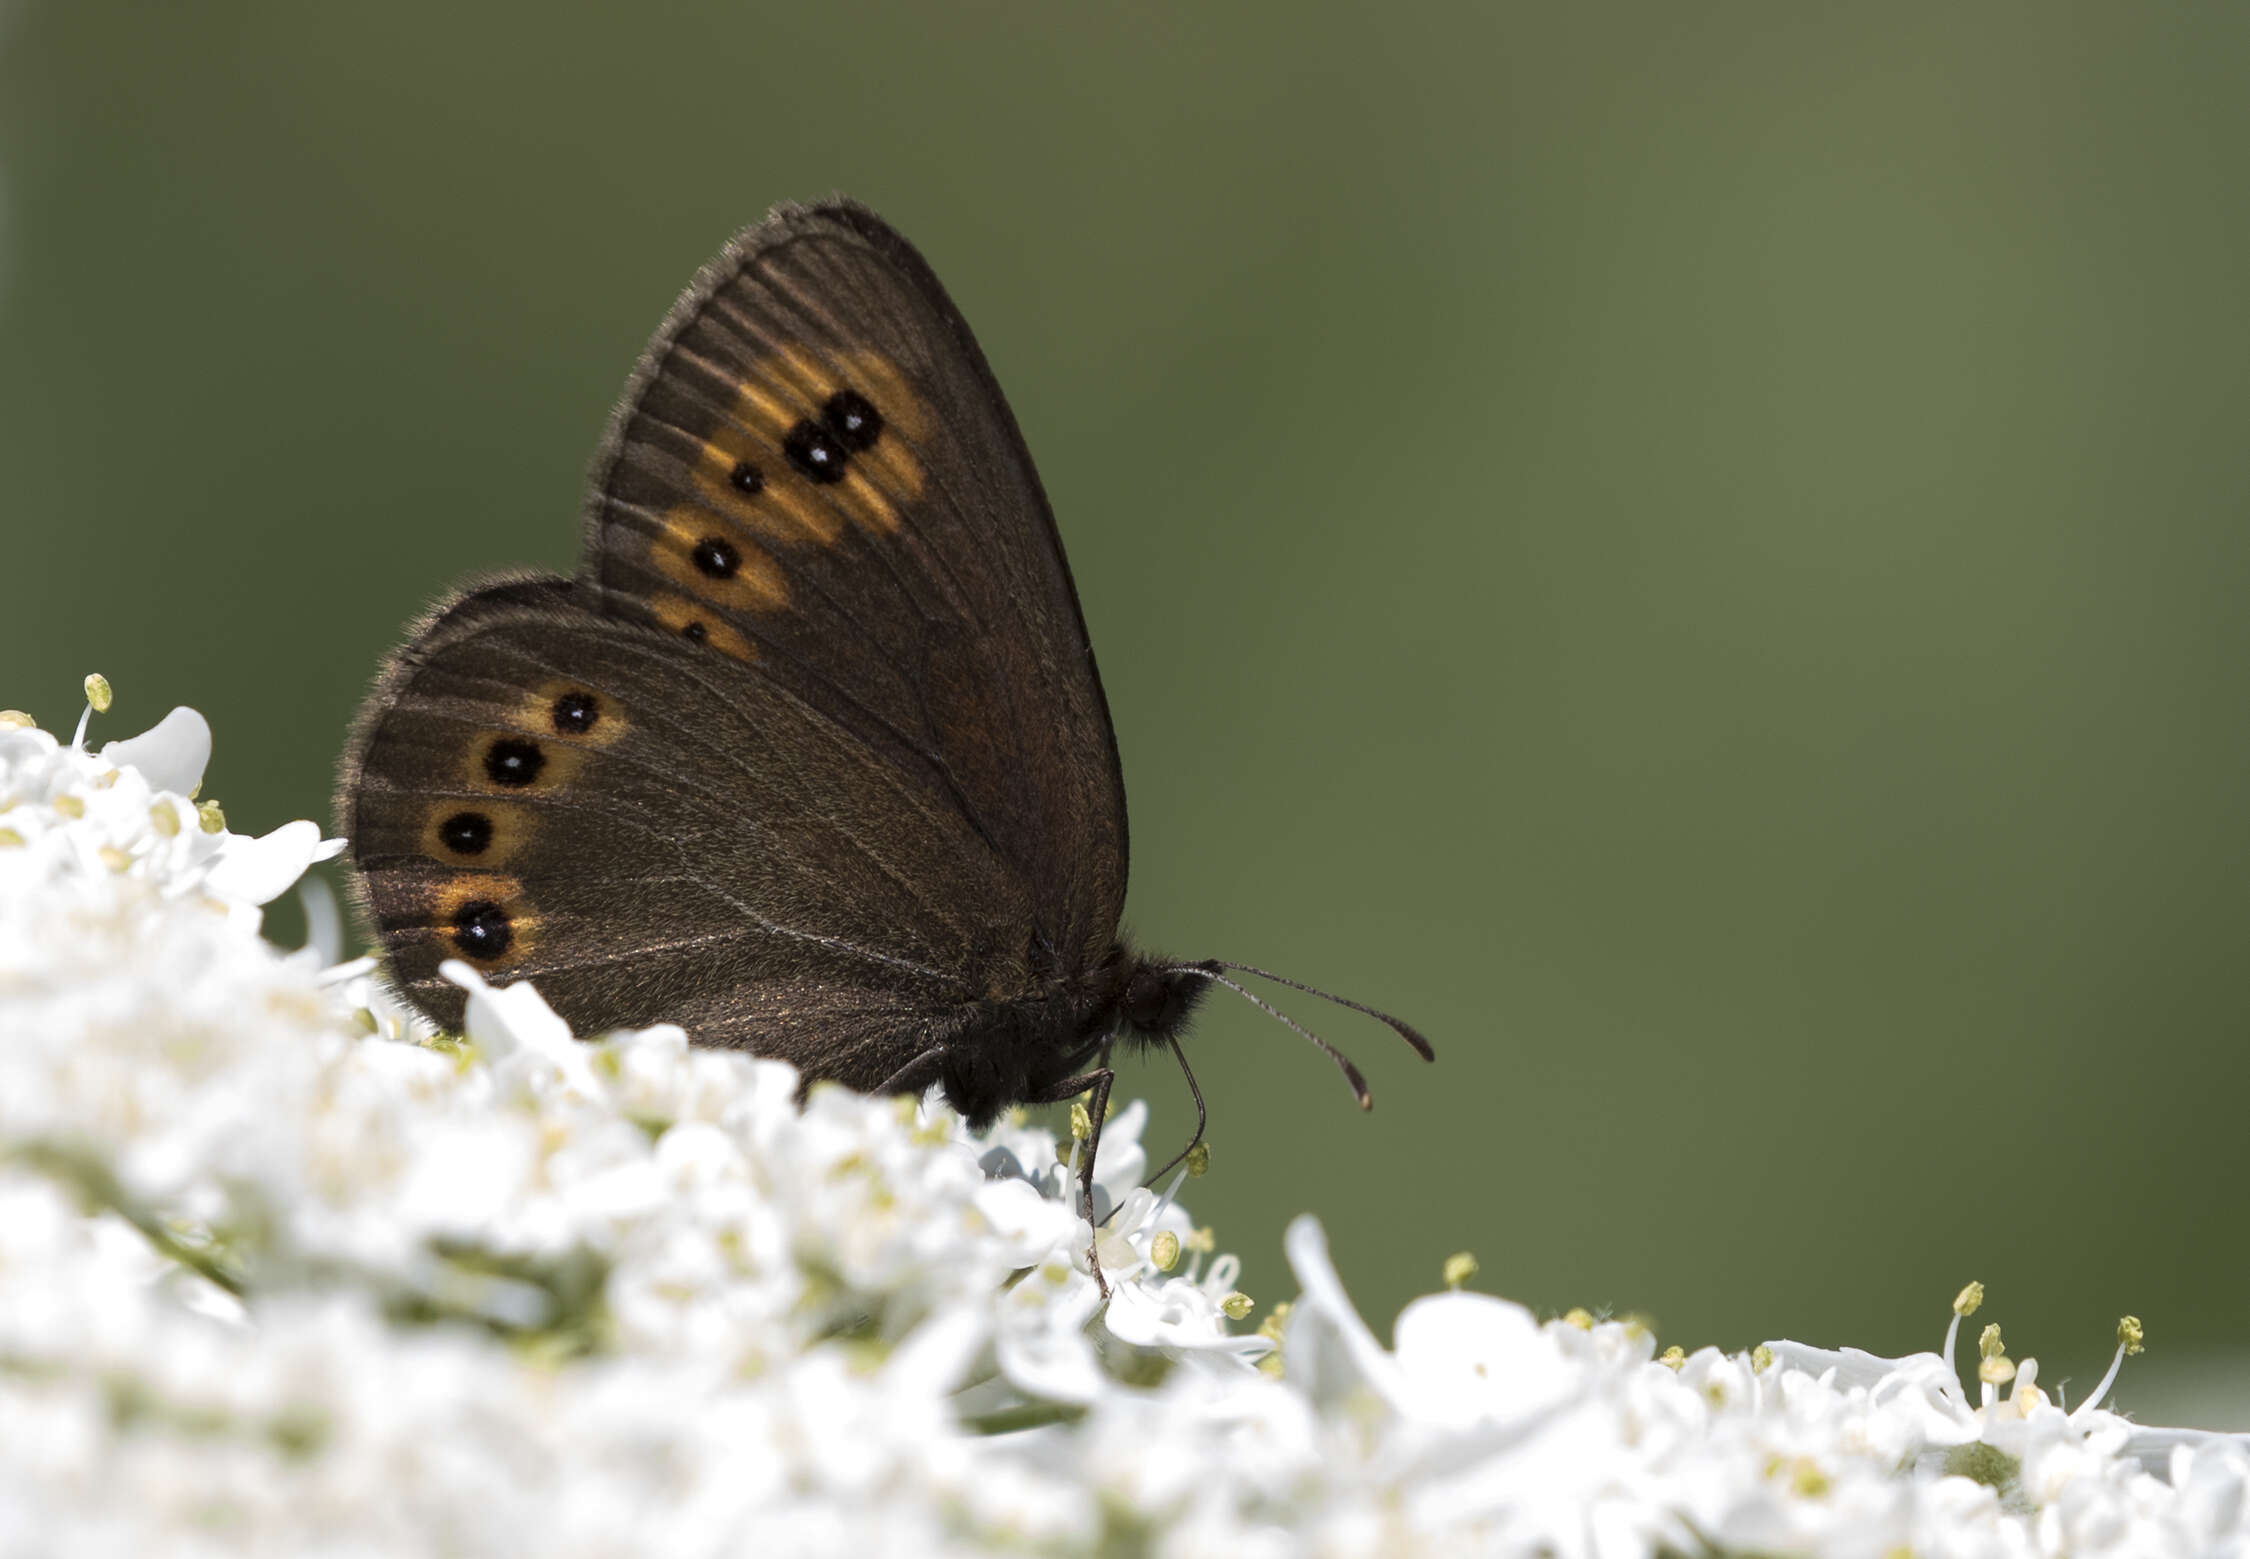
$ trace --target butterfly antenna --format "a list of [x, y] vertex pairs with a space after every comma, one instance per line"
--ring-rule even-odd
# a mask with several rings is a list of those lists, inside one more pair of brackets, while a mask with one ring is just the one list
[[1412, 1046], [1425, 1061], [1435, 1061], [1434, 1049], [1428, 1040], [1411, 1025], [1396, 1017], [1366, 1004], [1325, 991], [1289, 977], [1244, 964], [1213, 960], [1217, 967], [1272, 981], [1369, 1016], [1386, 1025]]
[[1316, 1046], [1337, 1064], [1354, 1092], [1360, 1107], [1364, 1110], [1372, 1108], [1372, 1096], [1363, 1076], [1353, 1062], [1333, 1045], [1268, 1002], [1246, 987], [1213, 971], [1217, 968], [1241, 968], [1235, 965], [1224, 965], [1210, 962], [1173, 966], [1177, 971], [1194, 973], [1239, 995]]

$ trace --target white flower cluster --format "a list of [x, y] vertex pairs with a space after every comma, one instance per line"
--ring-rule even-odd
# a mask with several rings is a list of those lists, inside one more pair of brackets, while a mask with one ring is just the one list
[[1988, 1336], [1975, 1406], [1943, 1353], [1893, 1361], [1774, 1344], [1751, 1355], [1657, 1353], [1646, 1329], [1451, 1291], [1415, 1301], [1384, 1348], [1356, 1315], [1308, 1218], [1287, 1239], [1301, 1298], [1249, 1334], [1236, 1269], [1171, 1196], [1141, 1188], [1140, 1107], [1121, 1109], [1103, 1133], [1099, 1290], [1070, 1174], [1077, 1147], [1014, 1120], [974, 1139], [943, 1106], [811, 1090], [783, 1065], [689, 1047], [676, 1027], [576, 1040], [528, 986], [471, 988], [465, 1037], [440, 1040], [332, 951], [281, 954], [258, 936], [258, 908], [332, 848], [309, 823], [246, 839], [193, 797], [210, 742], [200, 717], [180, 710], [147, 737], [91, 753], [0, 711], [0, 1555], [408, 1553], [585, 1555], [1054, 1554], [2250, 1554], [2250, 1450], [2224, 1437], [2139, 1430], [2090, 1403], [2067, 1415]]

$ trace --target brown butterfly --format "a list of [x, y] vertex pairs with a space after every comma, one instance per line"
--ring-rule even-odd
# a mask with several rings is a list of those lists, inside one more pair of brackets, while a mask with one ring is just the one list
[[497, 979], [530, 979], [577, 1033], [677, 1021], [701, 1044], [740, 1047], [869, 1093], [942, 1088], [953, 1107], [981, 1126], [1005, 1106], [1088, 1096], [1094, 1132], [1081, 1172], [1088, 1217], [1113, 1045], [1178, 1047], [1191, 1009], [1212, 984], [1240, 993], [1330, 1053], [1366, 1107], [1366, 1083], [1343, 1056], [1226, 975], [1269, 978], [1378, 1017], [1431, 1059], [1429, 1043], [1399, 1019], [1241, 964], [1156, 959], [1122, 938], [1128, 833], [1120, 762], [1088, 635], [1050, 509], [1014, 418], [968, 327], [915, 249], [862, 205], [781, 206], [702, 269], [641, 358], [594, 465], [577, 576], [514, 575], [477, 581], [417, 623], [363, 705], [343, 759], [336, 811], [361, 876], [363, 902], [404, 991], [442, 1025], [459, 1027], [466, 997], [437, 968], [458, 957]]

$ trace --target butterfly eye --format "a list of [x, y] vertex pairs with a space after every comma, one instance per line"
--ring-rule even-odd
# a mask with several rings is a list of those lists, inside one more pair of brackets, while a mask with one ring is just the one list
[[504, 957], [514, 939], [511, 920], [504, 908], [494, 901], [478, 899], [462, 903], [454, 912], [452, 919], [452, 938], [457, 948], [471, 959], [489, 961]]
[[846, 473], [849, 453], [840, 439], [827, 428], [808, 419], [797, 423], [784, 440], [784, 452], [794, 468], [814, 483], [825, 485], [841, 481]]
[[873, 405], [857, 392], [846, 389], [830, 397], [823, 409], [823, 421], [827, 428], [846, 449], [856, 452], [869, 449], [877, 442], [883, 430], [882, 418]]
[[475, 811], [461, 811], [444, 818], [438, 829], [439, 839], [447, 850], [460, 855], [473, 856], [481, 854], [490, 846], [494, 831], [493, 822], [488, 815]]
[[552, 723], [560, 734], [581, 735], [591, 730], [599, 717], [599, 702], [592, 693], [574, 690], [557, 696], [552, 706]]
[[545, 755], [535, 742], [519, 738], [503, 738], [494, 742], [486, 753], [484, 764], [486, 774], [494, 783], [511, 787], [528, 786], [536, 780], [545, 764]]
[[1127, 1022], [1138, 1029], [1153, 1031], [1163, 1028], [1174, 997], [1171, 985], [1161, 972], [1144, 968], [1135, 972], [1128, 983], [1119, 1007]]

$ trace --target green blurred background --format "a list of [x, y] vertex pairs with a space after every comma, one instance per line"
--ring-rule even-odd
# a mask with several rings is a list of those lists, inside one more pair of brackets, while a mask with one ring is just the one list
[[[2250, 1340], [2246, 1173], [2250, 576], [2250, 11], [2240, 7], [1734, 7], [861, 5], [134, 4], [19, 6], [0, 54], [0, 468], [7, 472], [0, 698], [66, 730], [88, 669], [117, 683], [116, 737], [192, 700], [218, 731], [211, 786], [241, 828], [324, 814], [333, 758], [361, 687], [402, 622], [457, 574], [503, 564], [572, 565], [580, 473], [642, 339], [701, 260], [773, 199], [852, 190], [920, 243], [980, 331], [1053, 493], [1108, 682], [1134, 804], [1133, 924], [1159, 948], [1257, 961], [1406, 1012], [1438, 1039], [1435, 1069], [1348, 1014], [1291, 1003], [1365, 1063], [1381, 1105], [1361, 1119], [1329, 1066], [1280, 1028], [1216, 1000], [1193, 1049], [1215, 1118], [1216, 1172], [1193, 1193], [1262, 1301], [1287, 1296], [1280, 1226], [1315, 1208], [1377, 1327], [1467, 1246], [1487, 1287], [1537, 1305], [1642, 1311], [1683, 1344], [1786, 1336], [1893, 1352], [1935, 1345], [1955, 1289], [1981, 1277], [2012, 1348], [2086, 1390], [2122, 1310], [2144, 1317], [2155, 1349], [2125, 1405], [2250, 1426], [2250, 1393], [2213, 1387]], [[1151, 1066], [1159, 1143], [1186, 1129], [1177, 1077]]]

